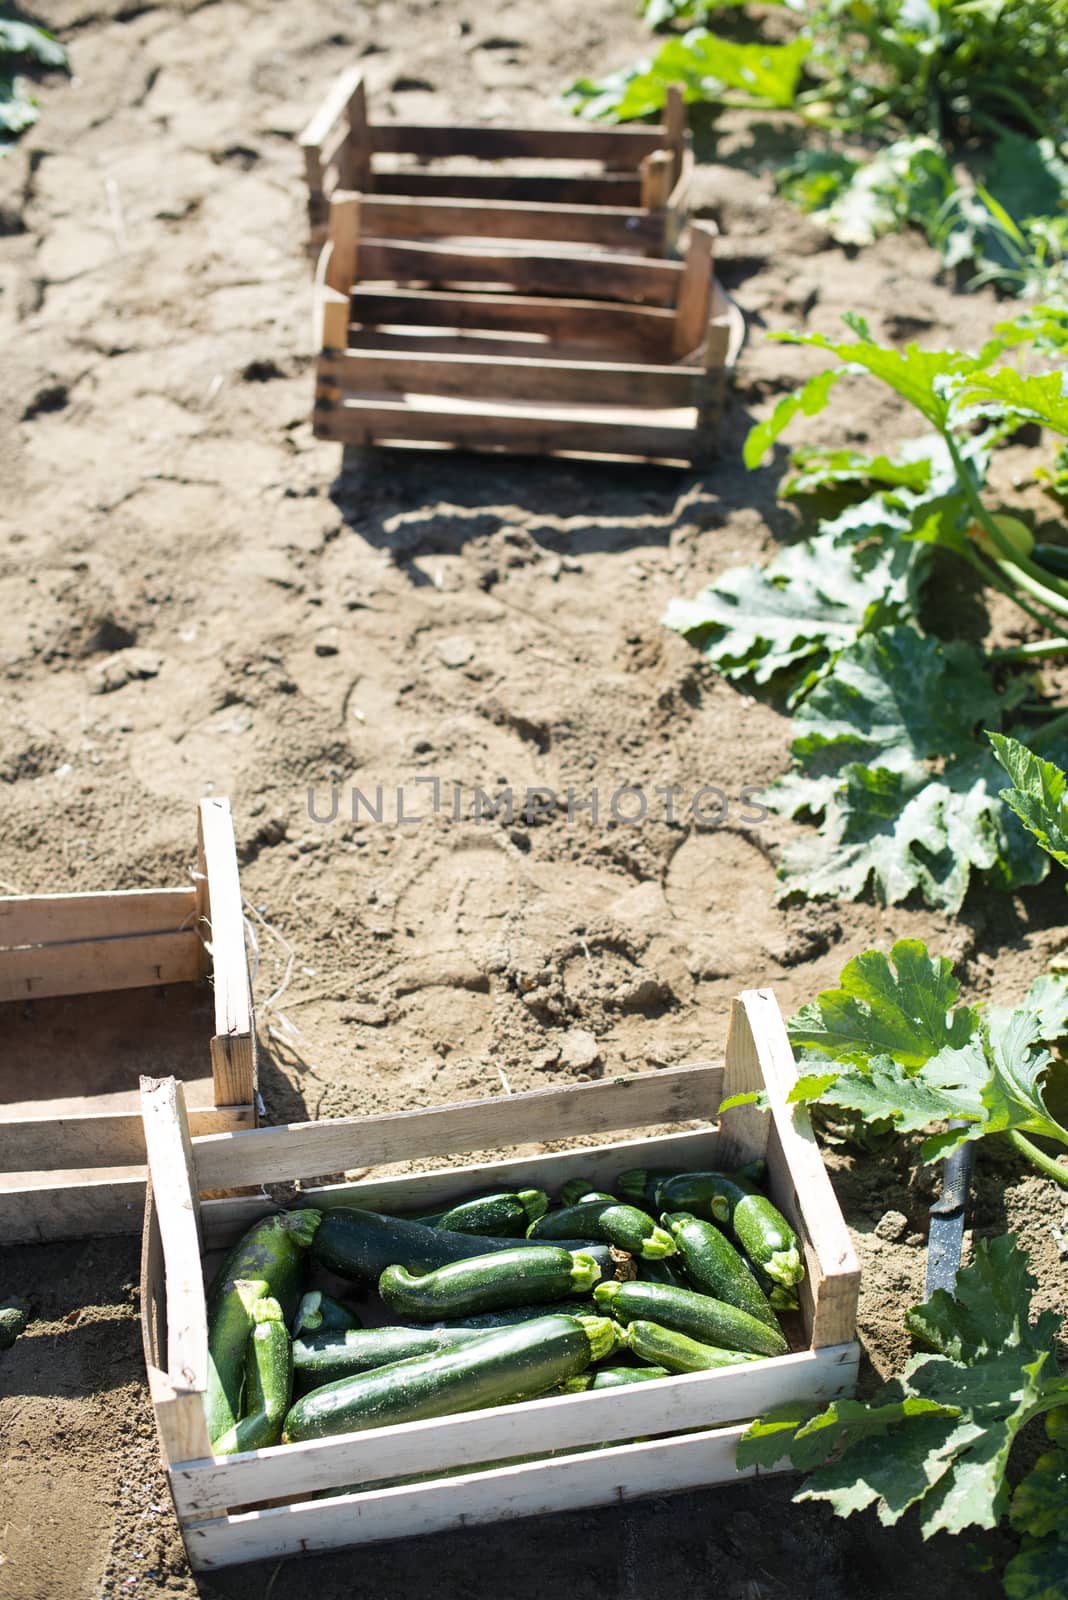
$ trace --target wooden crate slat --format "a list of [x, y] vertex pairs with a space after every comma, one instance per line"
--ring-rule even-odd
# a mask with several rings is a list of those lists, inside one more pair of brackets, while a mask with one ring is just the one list
[[505, 1459], [521, 1437], [525, 1454], [576, 1449], [586, 1445], [720, 1426], [744, 1416], [760, 1415], [773, 1406], [807, 1398], [829, 1400], [849, 1391], [855, 1383], [858, 1359], [856, 1344], [849, 1343], [836, 1350], [799, 1352], [743, 1367], [667, 1378], [655, 1386], [637, 1385], [624, 1411], [614, 1391], [555, 1397], [288, 1446], [281, 1446], [207, 1464], [176, 1468], [173, 1475], [174, 1501], [181, 1517], [193, 1518], [215, 1510], [245, 1506], [291, 1493], [298, 1474], [301, 1493], [418, 1474], [430, 1476], [465, 1464]]
[[198, 811], [198, 839], [201, 867], [207, 886], [217, 1034], [210, 1044], [217, 1106], [254, 1103], [256, 1091], [255, 1033], [244, 937], [244, 918], [229, 800], [222, 798], [202, 799]]
[[656, 365], [559, 360], [530, 356], [520, 364], [513, 359], [499, 356], [399, 354], [368, 349], [336, 355], [321, 363], [320, 374], [337, 383], [346, 395], [441, 395], [454, 397], [626, 407], [645, 407], [670, 410], [698, 404], [695, 370]]
[[551, 299], [517, 294], [500, 295], [402, 288], [371, 289], [358, 285], [352, 296], [352, 317], [358, 324], [406, 324], [470, 330], [526, 332], [560, 345], [587, 343], [618, 350], [622, 356], [633, 350], [664, 359], [669, 356], [675, 316], [670, 309], [579, 299]]
[[299, 145], [304, 149], [310, 148], [318, 149], [344, 113], [351, 97], [363, 80], [363, 69], [358, 65], [354, 65], [343, 72], [334, 83], [321, 104], [299, 136]]
[[[49, 1175], [64, 1169], [130, 1166], [144, 1163], [144, 1135], [141, 1114], [133, 1112], [115, 1115], [90, 1111], [75, 1116], [17, 1117], [0, 1122], [0, 1171], [41, 1178], [43, 1184]], [[188, 1112], [191, 1131], [200, 1135], [255, 1127], [253, 1108], [236, 1106], [223, 1109], [207, 1108]], [[91, 1108], [93, 1100], [87, 1095], [83, 1104]]]
[[206, 1297], [201, 1259], [202, 1249], [199, 1197], [192, 1175], [194, 1167], [183, 1087], [173, 1079], [154, 1080], [143, 1076], [141, 1086], [146, 1152], [153, 1193], [165, 1201], [159, 1208], [159, 1225], [166, 1273], [168, 1370], [171, 1382], [204, 1393], [208, 1384], [208, 1341]]
[[547, 208], [543, 203], [465, 198], [413, 198], [375, 193], [361, 198], [361, 229], [373, 237], [392, 240], [453, 239], [540, 241], [572, 245], [588, 244], [628, 255], [659, 246], [664, 233], [664, 216], [623, 207], [601, 205], [557, 204]]
[[0, 952], [0, 1002], [87, 993], [105, 989], [138, 988], [195, 981], [201, 974], [201, 945], [197, 932], [191, 927], [185, 931], [86, 940]]
[[497, 449], [532, 454], [583, 453], [688, 462], [695, 443], [695, 429], [676, 421], [665, 423], [637, 412], [642, 421], [630, 421], [616, 412], [584, 417], [557, 407], [555, 414], [490, 405], [423, 408], [385, 401], [352, 399], [326, 412], [316, 411], [313, 420], [316, 436], [354, 445], [399, 441], [445, 444], [477, 449]]
[[0, 1173], [0, 1231], [6, 1243], [40, 1243], [61, 1239], [135, 1233], [144, 1211], [144, 1168], [121, 1166], [73, 1168], [60, 1171]]
[[636, 207], [641, 203], [641, 180], [628, 173], [608, 173], [574, 177], [524, 173], [444, 172], [406, 170], [374, 173], [373, 194], [497, 200], [546, 204], [594, 205]]
[[[302, 1190], [302, 1200], [313, 1207], [347, 1204], [387, 1212], [442, 1208], [480, 1187], [505, 1191], [515, 1188], [547, 1186], [555, 1194], [568, 1179], [578, 1176], [606, 1184], [620, 1172], [634, 1165], [672, 1166], [680, 1171], [715, 1169], [719, 1134], [703, 1128], [679, 1134], [627, 1140], [548, 1155], [538, 1155], [406, 1174], [400, 1177], [363, 1179], [352, 1183], [308, 1187]], [[205, 1245], [209, 1250], [231, 1245], [250, 1224], [280, 1207], [257, 1195], [204, 1200], [201, 1209]], [[412, 1206], [413, 1185], [418, 1185], [419, 1206]]]
[[664, 145], [663, 131], [657, 127], [592, 128], [580, 125], [559, 129], [397, 123], [369, 127], [368, 135], [375, 153], [412, 154], [427, 157], [465, 156], [488, 161], [525, 158], [576, 161], [598, 161], [637, 168], [643, 157]]
[[708, 1120], [716, 1115], [724, 1072], [716, 1065], [694, 1065], [626, 1076], [610, 1081], [532, 1091], [514, 1095], [367, 1118], [354, 1117], [261, 1129], [251, 1135], [223, 1134], [196, 1140], [194, 1150], [197, 1180], [201, 1189], [216, 1189], [315, 1176], [352, 1168], [552, 1138], [560, 1139], [664, 1121]]
[[437, 285], [472, 283], [504, 285], [522, 294], [542, 294], [667, 306], [675, 303], [682, 271], [681, 263], [607, 252], [597, 257], [545, 248], [522, 253], [497, 246], [453, 247], [445, 244], [396, 242], [369, 237], [360, 240], [358, 256], [360, 280]]
[[196, 906], [195, 889], [192, 885], [170, 888], [0, 898], [0, 968], [7, 949], [12, 947], [182, 930], [184, 926], [192, 927]]

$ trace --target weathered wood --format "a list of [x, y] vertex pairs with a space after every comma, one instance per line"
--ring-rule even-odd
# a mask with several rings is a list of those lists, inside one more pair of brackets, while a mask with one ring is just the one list
[[374, 290], [358, 285], [352, 297], [352, 315], [357, 324], [430, 326], [465, 330], [510, 331], [530, 335], [531, 354], [538, 354], [537, 339], [555, 345], [590, 344], [625, 355], [634, 350], [654, 359], [670, 357], [675, 312], [664, 308], [578, 299], [547, 299], [516, 294], [500, 295], [400, 288]]
[[709, 320], [713, 277], [713, 255], [715, 232], [710, 225], [692, 223], [685, 263], [676, 303], [676, 318], [674, 338], [674, 353], [679, 357], [687, 356], [703, 344]]
[[356, 82], [346, 104], [345, 113], [347, 128], [347, 140], [341, 168], [341, 177], [344, 185], [367, 193], [373, 186], [371, 149], [369, 133], [366, 94], [364, 82], [361, 77]]
[[504, 1460], [522, 1438], [523, 1454], [574, 1450], [585, 1446], [720, 1426], [797, 1399], [830, 1400], [852, 1389], [857, 1373], [857, 1346], [851, 1342], [836, 1350], [798, 1352], [742, 1368], [672, 1377], [652, 1388], [638, 1384], [624, 1407], [617, 1392], [589, 1392], [579, 1397], [561, 1396], [421, 1422], [385, 1427], [343, 1437], [275, 1448], [207, 1464], [176, 1467], [171, 1483], [179, 1516], [191, 1520], [207, 1512], [245, 1506], [291, 1493], [298, 1482], [302, 1499], [321, 1490], [419, 1474], [428, 1477], [468, 1463]]
[[805, 1244], [806, 1278], [801, 1286], [802, 1308], [812, 1346], [835, 1345], [854, 1336], [859, 1288], [859, 1264], [804, 1107], [788, 1105], [787, 1097], [797, 1077], [796, 1065], [781, 1015], [770, 989], [745, 991], [740, 1000], [770, 1099], [769, 1186], [772, 1198], [792, 1223]]
[[[673, 179], [673, 153], [669, 150], [658, 150], [644, 158], [641, 164], [641, 207], [650, 210], [665, 209], [668, 203]], [[658, 228], [658, 235], [662, 228], [662, 223]]]
[[692, 424], [682, 420], [686, 413], [638, 413], [640, 422], [618, 410], [584, 414], [559, 407], [540, 413], [531, 408], [508, 408], [488, 402], [466, 404], [442, 402], [441, 406], [424, 408], [376, 400], [346, 399], [341, 406], [323, 415], [317, 412], [313, 420], [316, 436], [355, 445], [403, 441], [442, 444], [469, 449], [491, 449], [526, 454], [589, 454], [688, 463], [694, 441]]
[[210, 1042], [216, 1106], [256, 1103], [256, 1044], [245, 942], [243, 909], [230, 804], [226, 798], [202, 799], [198, 812], [198, 849], [207, 880], [217, 1035]]
[[200, 944], [193, 927], [183, 931], [133, 935], [129, 937], [77, 940], [72, 942], [0, 951], [0, 1002], [88, 993], [105, 989], [137, 988], [194, 981], [200, 974]]
[[[87, 1095], [83, 1101], [84, 1111], [80, 1114], [25, 1117], [20, 1106], [14, 1107], [14, 1116], [0, 1120], [0, 1173], [57, 1173], [63, 1169], [136, 1166], [144, 1163], [144, 1140], [142, 1120], [139, 1111], [115, 1115], [93, 1111], [94, 1097]], [[252, 1106], [189, 1111], [191, 1131], [200, 1135], [255, 1127]]]
[[637, 168], [643, 156], [660, 147], [664, 141], [661, 128], [594, 128], [579, 125], [560, 129], [412, 124], [373, 125], [369, 133], [375, 153], [413, 154], [425, 157], [465, 156], [487, 161], [524, 158], [622, 163]]
[[[725, 1053], [722, 1099], [728, 1100], [735, 1096], [760, 1092], [765, 1088], [764, 1064], [756, 1045], [746, 1009], [740, 997], [732, 1000]], [[724, 1145], [722, 1156], [726, 1170], [730, 1170], [765, 1157], [771, 1125], [767, 1113], [751, 1104], [731, 1107], [721, 1113], [720, 1130]]]
[[320, 293], [322, 350], [331, 353], [344, 351], [347, 345], [348, 329], [350, 313], [350, 301], [348, 296], [332, 288], [324, 288]]
[[394, 242], [367, 236], [360, 248], [360, 279], [438, 285], [473, 283], [505, 285], [523, 295], [532, 293], [598, 300], [620, 300], [635, 304], [674, 305], [683, 271], [680, 263], [606, 252], [597, 256], [541, 246], [535, 251], [516, 252], [500, 245], [459, 248], [445, 244]]
[[[473, 198], [451, 199], [422, 198], [377, 194], [363, 198], [361, 225], [366, 234], [377, 239], [410, 241], [444, 239], [540, 241], [576, 246], [586, 244], [625, 254], [661, 246], [663, 220], [631, 208], [602, 205], [558, 204], [547, 208], [543, 203], [502, 201]], [[668, 199], [665, 174], [662, 203]]]
[[362, 67], [352, 65], [339, 76], [322, 102], [299, 136], [299, 146], [305, 150], [312, 149], [317, 150], [346, 111], [354, 95], [363, 82]]
[[640, 179], [629, 173], [564, 176], [504, 172], [440, 172], [413, 169], [393, 172], [375, 172], [374, 191], [376, 195], [396, 195], [586, 206], [597, 205], [633, 208], [642, 204]]
[[139, 1230], [144, 1198], [144, 1168], [122, 1166], [0, 1173], [0, 1234], [6, 1243], [42, 1243], [60, 1239], [133, 1234]]
[[717, 1112], [723, 1075], [719, 1067], [707, 1065], [663, 1069], [657, 1072], [619, 1076], [613, 1080], [543, 1090], [367, 1118], [354, 1117], [261, 1129], [250, 1135], [216, 1135], [195, 1141], [196, 1178], [201, 1189], [225, 1188], [315, 1176], [349, 1169], [543, 1139], [562, 1139], [658, 1122], [709, 1119]]
[[673, 84], [668, 87], [665, 105], [664, 126], [664, 143], [671, 149], [673, 156], [673, 183], [677, 181], [681, 173], [684, 153], [689, 138], [683, 85]]
[[141, 1078], [141, 1090], [147, 1159], [166, 1272], [167, 1298], [167, 1370], [172, 1386], [205, 1392], [208, 1370], [207, 1315], [203, 1276], [199, 1195], [194, 1178], [193, 1154], [182, 1086], [173, 1079]]
[[192, 885], [171, 888], [0, 898], [0, 967], [7, 949], [23, 946], [176, 931], [194, 926], [197, 896]]
[[357, 395], [437, 395], [572, 404], [673, 409], [697, 405], [696, 372], [669, 366], [528, 358], [520, 364], [508, 357], [425, 355], [362, 350], [324, 360], [319, 373], [329, 383], [332, 379], [348, 398]]
[[332, 247], [325, 271], [325, 284], [332, 289], [348, 296], [356, 280], [362, 224], [361, 213], [365, 201], [361, 195], [348, 191], [338, 191], [334, 193], [330, 203], [330, 242]]

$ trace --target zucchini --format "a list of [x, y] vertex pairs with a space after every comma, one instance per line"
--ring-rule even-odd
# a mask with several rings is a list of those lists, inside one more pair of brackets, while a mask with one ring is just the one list
[[640, 1319], [628, 1325], [628, 1341], [633, 1352], [645, 1360], [658, 1363], [673, 1373], [695, 1372], [749, 1363], [761, 1360], [762, 1356], [713, 1346], [648, 1320]]
[[715, 1225], [684, 1213], [665, 1213], [660, 1222], [672, 1233], [688, 1278], [694, 1289], [746, 1311], [770, 1327], [779, 1329], [776, 1315], [755, 1277], [732, 1245]]
[[739, 1175], [709, 1171], [675, 1174], [659, 1184], [657, 1190], [657, 1203], [660, 1211], [691, 1213], [707, 1220], [723, 1221], [726, 1215], [716, 1208], [726, 1202], [728, 1196], [739, 1196], [744, 1193], [760, 1193], [755, 1184]]
[[292, 1325], [292, 1332], [294, 1339], [303, 1332], [311, 1332], [355, 1329], [362, 1326], [360, 1319], [340, 1302], [319, 1290], [310, 1290], [303, 1295]]
[[[311, 1249], [312, 1258], [327, 1270], [345, 1279], [377, 1283], [387, 1267], [400, 1264], [410, 1272], [427, 1272], [452, 1262], [505, 1250], [528, 1247], [526, 1239], [494, 1238], [464, 1234], [404, 1219], [392, 1218], [355, 1207], [338, 1207], [325, 1210]], [[617, 1271], [608, 1246], [590, 1246], [580, 1238], [559, 1241], [568, 1247], [585, 1250], [596, 1258], [604, 1277]]]
[[610, 1353], [620, 1342], [618, 1329], [605, 1317], [568, 1318], [549, 1316], [481, 1335], [465, 1347], [396, 1363], [324, 1386], [298, 1400], [285, 1419], [283, 1441], [293, 1442], [536, 1398]]
[[666, 1377], [671, 1375], [664, 1366], [636, 1366], [628, 1368], [602, 1368], [594, 1372], [588, 1372], [567, 1380], [561, 1386], [561, 1393], [579, 1393], [623, 1386], [639, 1382]]
[[294, 1340], [292, 1348], [295, 1390], [302, 1393], [359, 1373], [417, 1357], [441, 1353], [473, 1343], [485, 1330], [464, 1327], [448, 1328], [391, 1327], [327, 1331]]
[[455, 1262], [422, 1275], [412, 1275], [402, 1266], [389, 1266], [378, 1281], [381, 1298], [392, 1311], [418, 1322], [476, 1314], [487, 1311], [562, 1299], [571, 1295], [587, 1293], [601, 1277], [600, 1267], [590, 1255], [549, 1245], [538, 1248], [522, 1248]]
[[729, 1224], [746, 1254], [772, 1281], [790, 1290], [804, 1278], [805, 1268], [798, 1238], [787, 1221], [765, 1195], [749, 1192], [737, 1184], [723, 1185], [712, 1203], [713, 1216], [717, 1222]]
[[680, 1258], [677, 1254], [675, 1257], [649, 1260], [640, 1260], [637, 1264], [637, 1274], [640, 1281], [683, 1287], [691, 1287]]
[[527, 1189], [521, 1191], [490, 1194], [470, 1199], [441, 1212], [420, 1218], [424, 1225], [470, 1235], [497, 1237], [524, 1237], [528, 1227], [548, 1210], [548, 1197], [542, 1190]]
[[263, 1298], [252, 1307], [253, 1325], [246, 1362], [246, 1414], [235, 1425], [213, 1443], [216, 1456], [265, 1448], [279, 1443], [283, 1422], [292, 1402], [293, 1366], [290, 1340], [279, 1303], [274, 1298]]
[[265, 1281], [269, 1287], [266, 1292], [280, 1303], [287, 1323], [294, 1317], [301, 1293], [305, 1255], [320, 1225], [321, 1214], [318, 1210], [306, 1209], [277, 1214], [259, 1220], [245, 1233], [220, 1267], [208, 1293], [207, 1306], [209, 1322], [236, 1280]]
[[1048, 571], [1059, 576], [1068, 576], [1068, 546], [1039, 542], [1034, 545], [1032, 556], [1034, 560]]
[[[658, 1205], [658, 1188], [669, 1180], [688, 1175], [679, 1173], [678, 1168], [634, 1168], [623, 1172], [617, 1181], [617, 1188], [629, 1201], [656, 1209]], [[725, 1175], [757, 1185], [763, 1180], [766, 1164], [762, 1158], [756, 1158], [734, 1173]]]
[[10, 1348], [25, 1330], [29, 1319], [30, 1302], [21, 1296], [11, 1298], [0, 1305], [0, 1351]]
[[786, 1353], [787, 1341], [778, 1327], [772, 1328], [745, 1311], [714, 1298], [691, 1290], [638, 1282], [600, 1284], [593, 1293], [597, 1307], [627, 1325], [636, 1320], [651, 1321], [714, 1346], [771, 1356]]
[[586, 1200], [614, 1200], [615, 1196], [598, 1189], [589, 1179], [577, 1178], [564, 1183], [559, 1192], [559, 1200], [562, 1207], [569, 1207]]
[[270, 1293], [266, 1279], [251, 1280], [239, 1279], [229, 1283], [225, 1292], [216, 1297], [209, 1321], [207, 1382], [204, 1403], [208, 1435], [213, 1447], [218, 1439], [236, 1426], [242, 1414], [245, 1385], [245, 1365], [248, 1342], [254, 1323], [254, 1309], [257, 1303]]
[[796, 1286], [789, 1287], [776, 1283], [754, 1262], [747, 1256], [742, 1257], [772, 1307], [778, 1313], [799, 1311], [799, 1298]]
[[[476, 1330], [483, 1331], [510, 1326], [547, 1314], [546, 1304], [541, 1303], [494, 1310], [460, 1318], [450, 1318], [433, 1324], [434, 1328]], [[550, 1314], [572, 1316], [591, 1315], [594, 1311], [593, 1303], [592, 1298], [583, 1300], [552, 1302]]]
[[610, 1199], [587, 1201], [550, 1213], [531, 1226], [526, 1237], [533, 1240], [559, 1240], [573, 1236], [601, 1239], [611, 1245], [645, 1259], [653, 1259], [675, 1254], [675, 1244], [670, 1235], [658, 1227], [653, 1218], [635, 1207]]

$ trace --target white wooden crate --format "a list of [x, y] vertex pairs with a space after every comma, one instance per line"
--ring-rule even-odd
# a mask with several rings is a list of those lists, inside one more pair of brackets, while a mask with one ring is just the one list
[[[190, 1560], [198, 1570], [668, 1492], [736, 1478], [735, 1449], [749, 1419], [787, 1400], [823, 1401], [854, 1392], [859, 1352], [854, 1336], [860, 1270], [805, 1112], [785, 1105], [797, 1070], [772, 992], [753, 989], [734, 1001], [724, 1066], [704, 1064], [415, 1112], [189, 1138], [180, 1086], [168, 1079], [142, 1081], [150, 1180], [143, 1245], [142, 1312], [145, 1353], [161, 1448]], [[302, 1198], [312, 1206], [345, 1200], [385, 1211], [435, 1207], [477, 1187], [535, 1185], [553, 1192], [576, 1173], [604, 1183], [630, 1166], [728, 1167], [765, 1155], [770, 1193], [802, 1240], [807, 1272], [800, 1293], [804, 1348], [750, 1366], [686, 1375], [619, 1389], [553, 1398], [212, 1459], [203, 1412], [208, 1347], [202, 1255], [235, 1239], [254, 1219], [278, 1208], [265, 1195], [201, 1200], [202, 1192], [294, 1180], [469, 1151], [567, 1140], [622, 1129], [696, 1121], [705, 1125], [689, 1131], [400, 1177], [307, 1188]], [[771, 1112], [738, 1106], [712, 1127], [722, 1097], [761, 1086], [771, 1094]], [[315, 1498], [321, 1491], [422, 1474], [420, 1483]], [[540, 1453], [556, 1452], [545, 1459], [439, 1477], [462, 1467]]]

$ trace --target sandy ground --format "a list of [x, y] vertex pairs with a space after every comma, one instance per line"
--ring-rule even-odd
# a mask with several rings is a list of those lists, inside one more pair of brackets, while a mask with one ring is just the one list
[[[363, 56], [376, 113], [432, 120], [471, 114], [543, 121], [568, 77], [631, 60], [648, 42], [625, 0], [579, 11], [557, 0], [270, 4], [132, 5], [121, 0], [54, 0], [40, 11], [70, 46], [77, 78], [45, 88], [42, 123], [0, 166], [0, 528], [0, 884], [4, 893], [182, 882], [191, 861], [196, 797], [232, 796], [247, 897], [298, 955], [281, 1009], [300, 1034], [291, 1048], [265, 1036], [263, 1094], [271, 1120], [414, 1107], [515, 1089], [719, 1052], [731, 995], [770, 982], [787, 1010], [831, 983], [850, 954], [916, 934], [957, 959], [970, 995], [1010, 999], [1068, 934], [1063, 895], [1051, 886], [1020, 900], [973, 894], [960, 917], [866, 905], [786, 908], [774, 902], [774, 858], [785, 824], [745, 825], [736, 797], [785, 770], [789, 723], [723, 683], [659, 621], [666, 601], [793, 535], [796, 514], [775, 504], [776, 470], [747, 474], [736, 456], [749, 419], [811, 367], [807, 355], [761, 344], [762, 328], [801, 325], [830, 332], [856, 306], [886, 335], [968, 345], [988, 330], [996, 306], [938, 286], [935, 258], [915, 241], [891, 240], [852, 261], [774, 197], [765, 167], [787, 148], [782, 128], [738, 116], [704, 146], [701, 197], [724, 231], [719, 272], [751, 320], [718, 466], [705, 476], [568, 463], [397, 454], [341, 474], [340, 450], [311, 438], [311, 301], [297, 131], [336, 71]], [[970, 1570], [968, 1548], [791, 1506], [785, 1481], [507, 1527], [192, 1581], [158, 1467], [142, 1375], [133, 1241], [0, 1251], [0, 1292], [29, 1291], [38, 1320], [0, 1366], [0, 1598], [22, 1600], [170, 1593], [192, 1597], [417, 1596], [654, 1600], [683, 1592], [724, 1600], [894, 1600], [940, 1582], [983, 1599], [997, 1583]], [[920, 1295], [929, 1174], [912, 1183], [905, 1151], [880, 1163], [833, 1152], [836, 1182], [865, 1267], [861, 1322], [869, 1384], [905, 1354], [899, 1308]], [[453, 820], [451, 794], [543, 785], [559, 794], [708, 784], [732, 797], [725, 826], [669, 822], [657, 807], [638, 828], [555, 809], [537, 822]], [[985, 1158], [977, 1227], [1018, 1226], [1053, 1283], [1052, 1187]], [[307, 792], [406, 787], [436, 776], [450, 799], [419, 826], [311, 820]], [[857, 388], [833, 412], [842, 441], [892, 444], [910, 425], [878, 392]], [[256, 995], [263, 1003], [283, 974], [284, 946], [265, 931]], [[907, 1218], [897, 1239], [875, 1230], [888, 1209]]]

